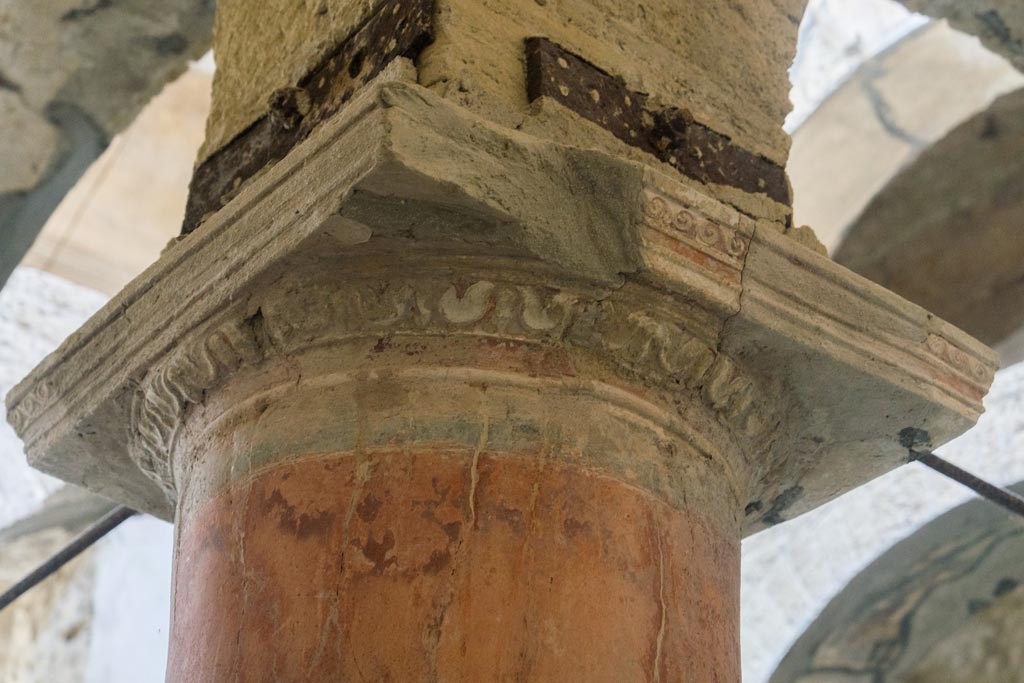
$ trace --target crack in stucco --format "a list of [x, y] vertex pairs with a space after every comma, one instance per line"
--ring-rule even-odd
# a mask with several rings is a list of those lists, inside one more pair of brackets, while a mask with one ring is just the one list
[[[370, 458], [363, 460], [361, 454], [362, 449], [358, 449], [355, 454], [356, 462], [355, 471], [356, 481], [343, 524], [340, 545], [340, 555], [339, 562], [341, 566], [341, 572], [345, 574], [345, 555], [350, 543], [350, 536], [351, 520], [359, 505], [367, 483], [373, 475], [375, 464]], [[346, 650], [350, 655], [352, 663], [361, 681], [366, 680], [358, 659], [353, 649], [350, 648]], [[346, 587], [349, 583], [347, 575], [343, 579], [342, 588]], [[342, 657], [339, 653], [339, 662]], [[337, 642], [341, 642], [340, 636]]]
[[471, 464], [471, 481], [468, 502], [471, 528], [475, 527], [476, 521], [476, 509], [475, 504], [476, 492], [479, 481], [479, 460], [481, 453], [486, 447], [489, 436], [489, 418], [487, 414], [484, 414], [479, 442], [473, 453]]
[[664, 656], [664, 642], [667, 624], [667, 605], [665, 595], [665, 586], [666, 580], [665, 571], [664, 540], [659, 529], [657, 534], [658, 540], [659, 564], [658, 568], [659, 574], [660, 627], [656, 639], [656, 647], [654, 661], [653, 683], [661, 683], [661, 675], [662, 663]]
[[887, 75], [885, 70], [880, 64], [870, 61], [864, 64], [860, 84], [876, 118], [886, 132], [891, 136], [910, 145], [914, 151], [921, 151], [930, 145], [927, 141], [918, 137], [901, 126], [896, 120], [891, 106], [887, 99], [880, 89], [877, 81]]
[[1014, 38], [1011, 30], [999, 12], [995, 9], [991, 9], [983, 12], [975, 12], [974, 16], [1001, 44], [1006, 46], [1008, 50], [1018, 55], [1024, 55], [1024, 45], [1020, 39]]
[[[718, 332], [718, 339], [715, 348], [716, 357], [725, 354], [724, 343], [730, 323], [744, 312], [747, 298], [748, 280], [747, 268], [751, 253], [755, 247], [760, 231], [770, 229], [755, 224], [749, 238], [747, 250], [743, 253], [739, 269], [740, 275], [736, 310], [723, 319]], [[744, 511], [751, 511], [747, 516], [760, 511], [762, 505], [760, 500], [751, 500], [751, 487], [755, 482], [750, 481], [748, 476], [746, 481], [734, 483], [734, 490], [741, 507]], [[774, 429], [769, 430], [766, 436], [767, 441], [761, 445], [760, 453], [769, 454], [773, 452], [778, 438], [777, 423]], [[704, 392], [704, 386], [714, 365], [712, 365], [704, 374], [698, 386], [700, 392]], [[772, 476], [771, 467], [761, 475], [761, 481], [770, 481]], [[738, 521], [742, 526], [750, 521], [744, 518]], [[746, 490], [739, 490], [740, 485], [746, 486]]]
[[235, 642], [234, 663], [233, 668], [235, 673], [234, 678], [235, 683], [239, 683], [242, 671], [241, 660], [241, 653], [242, 635], [245, 627], [249, 598], [249, 577], [246, 565], [245, 552], [245, 533], [244, 512], [247, 508], [251, 485], [248, 485], [245, 499], [241, 506], [235, 510], [235, 518], [234, 522], [238, 531], [238, 561], [240, 566], [242, 603], [239, 625], [237, 629]]
[[107, 9], [113, 6], [113, 0], [97, 0], [92, 5], [77, 7], [67, 11], [60, 18], [60, 22], [70, 22], [77, 21], [95, 14], [102, 10]]
[[9, 91], [21, 95], [22, 89], [20, 85], [9, 77], [0, 69], [0, 89]]

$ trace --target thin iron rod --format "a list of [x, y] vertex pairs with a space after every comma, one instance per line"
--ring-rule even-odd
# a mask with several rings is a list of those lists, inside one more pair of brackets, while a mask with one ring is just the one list
[[127, 519], [136, 514], [134, 510], [124, 506], [118, 506], [87, 528], [67, 545], [22, 579], [0, 595], [0, 610], [4, 609], [20, 596], [47, 578], [92, 545]]
[[949, 478], [971, 489], [984, 498], [1006, 509], [1024, 517], [1024, 498], [1010, 490], [992, 484], [966, 471], [928, 451], [918, 451], [914, 453], [916, 460]]

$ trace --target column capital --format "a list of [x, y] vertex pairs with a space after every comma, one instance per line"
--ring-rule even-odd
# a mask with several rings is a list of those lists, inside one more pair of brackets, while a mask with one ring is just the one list
[[[554, 144], [489, 122], [424, 89], [383, 75], [187, 237], [179, 241], [8, 395], [8, 414], [36, 467], [155, 515], [170, 519], [178, 493], [174, 462], [179, 437], [228, 384], [241, 388], [275, 372], [303, 384], [307, 354], [337, 347], [336, 366], [384, 349], [381, 372], [445, 369], [437, 381], [473, 366], [479, 344], [529, 345], [551, 353], [493, 376], [539, 378], [550, 387], [569, 386], [597, 399], [611, 396], [667, 433], [677, 430], [729, 474], [748, 532], [787, 519], [889, 470], [907, 457], [906, 430], [924, 430], [934, 447], [966, 430], [977, 418], [997, 363], [990, 350], [949, 325], [780, 234], [777, 223], [758, 221], [649, 167], [601, 152]], [[447, 339], [448, 352], [430, 346], [429, 338]], [[426, 339], [421, 355], [410, 342]]]

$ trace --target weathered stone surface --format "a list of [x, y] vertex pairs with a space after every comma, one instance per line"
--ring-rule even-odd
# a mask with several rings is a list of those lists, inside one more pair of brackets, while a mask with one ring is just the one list
[[[783, 656], [835, 596], [865, 567], [933, 519], [976, 497], [970, 490], [923, 465], [913, 464], [894, 470], [797, 519], [744, 539], [742, 551], [741, 647], [743, 655], [744, 680], [767, 681]], [[990, 393], [985, 397], [985, 412], [975, 427], [937, 451], [942, 457], [995, 484], [1010, 485], [1024, 479], [1024, 388], [1024, 363], [998, 371]], [[1009, 680], [995, 677], [991, 681]]]
[[[86, 683], [84, 665], [87, 659], [93, 605], [91, 591], [94, 571], [93, 556], [85, 555], [77, 558], [10, 606], [0, 616], [0, 680], [30, 683], [47, 683], [57, 680], [73, 683]], [[5, 590], [69, 542], [73, 536], [64, 529], [50, 528], [5, 543], [0, 549], [0, 590]]]
[[[197, 164], [203, 161], [270, 111], [270, 94], [285, 88], [294, 87], [366, 19], [379, 0], [322, 0], [315, 2], [293, 2], [289, 0], [276, 0], [254, 3], [243, 0], [221, 0], [217, 5], [215, 28], [217, 39], [217, 69], [214, 82], [212, 110], [208, 119], [206, 140], [199, 153]], [[260, 39], [265, 33], [274, 35], [266, 41]], [[279, 49], [267, 50], [268, 42]]]
[[[168, 248], [160, 260], [9, 396], [9, 413], [35, 465], [179, 523], [172, 681], [265, 677], [267, 670], [313, 678], [364, 671], [414, 678], [434, 670], [467, 679], [535, 674], [554, 680], [582, 670], [590, 680], [657, 679], [737, 680], [736, 552], [741, 534], [788, 519], [905, 460], [900, 430], [925, 428], [937, 445], [976, 420], [995, 362], [982, 346], [924, 312], [858, 278], [778, 232], [674, 178], [600, 151], [561, 145], [498, 125], [386, 72], [272, 167], [253, 179], [193, 234]], [[445, 502], [465, 541], [436, 575], [429, 571], [453, 541], [415, 505], [431, 495]], [[360, 531], [361, 480], [380, 502], [379, 519], [356, 548], [334, 532]], [[518, 532], [498, 516], [506, 509], [538, 523]], [[505, 572], [524, 556], [514, 586]]]
[[[525, 38], [541, 34], [624, 76], [631, 88], [643, 90], [668, 104], [688, 105], [698, 117], [708, 118], [741, 143], [781, 163], [789, 143], [778, 125], [789, 107], [784, 70], [792, 60], [804, 0], [777, 0], [729, 5], [705, 0], [682, 7], [668, 0], [647, 3], [642, 7], [601, 0], [561, 0], [551, 3], [442, 0], [438, 2], [439, 41], [423, 63], [425, 85], [448, 90], [448, 97], [508, 124], [522, 118], [527, 106], [522, 80], [522, 45]], [[222, 0], [217, 8], [218, 73], [205, 158], [266, 112], [266, 93], [292, 85], [367, 16], [376, 2], [345, 0], [299, 3], [277, 0], [255, 6], [240, 0]], [[273, 30], [279, 51], [266, 51], [260, 36]], [[735, 107], [737, 101], [750, 101], [750, 107]], [[722, 53], [732, 54], [732, 59], [721, 60]]]
[[[648, 155], [589, 125], [581, 126], [578, 116], [553, 103], [531, 105], [526, 92], [524, 49], [527, 38], [545, 36], [611, 73], [622, 76], [628, 88], [648, 93], [657, 106], [686, 108], [698, 120], [755, 155], [782, 166], [787, 155], [788, 139], [780, 126], [788, 108], [786, 68], [791, 61], [803, 0], [743, 3], [742, 7], [706, 1], [685, 8], [664, 1], [636, 8], [595, 0], [565, 0], [555, 3], [436, 0], [435, 41], [417, 61], [418, 81], [442, 96], [502, 125], [583, 147], [594, 146], [650, 162]], [[218, 71], [206, 145], [200, 155], [200, 163], [269, 111], [267, 93], [297, 85], [325, 56], [371, 14], [376, 4], [337, 0], [301, 5], [289, 2], [262, 3], [255, 11], [249, 3], [227, 0], [220, 4], [218, 23]], [[778, 202], [724, 187], [717, 195], [750, 213], [784, 223], [790, 208]], [[274, 32], [275, 50], [264, 49], [266, 31], [282, 21], [281, 17], [289, 17], [289, 28], [283, 37]], [[718, 58], [723, 52], [734, 56], [728, 60]]]
[[904, 680], [908, 683], [926, 683], [939, 680], [949, 683], [973, 683], [979, 680], [1004, 681], [1019, 681], [1024, 674], [1024, 646], [1019, 635], [1024, 631], [1024, 589], [1017, 580], [1009, 580], [996, 587], [991, 603], [979, 607], [978, 612], [970, 617], [961, 629], [936, 645]]
[[1024, 550], [1024, 529], [1019, 519], [986, 501], [975, 500], [943, 515], [894, 547], [868, 567], [834, 599], [791, 650], [771, 679], [780, 683], [884, 683], [938, 681], [1019, 681], [1024, 654], [1019, 629], [1024, 565], [1019, 561]]
[[954, 28], [978, 36], [987, 48], [1004, 57], [1018, 69], [1024, 72], [1024, 6], [1017, 0], [899, 0], [909, 8], [934, 17], [947, 19]]
[[0, 2], [0, 107], [5, 133], [0, 139], [5, 168], [0, 188], [0, 283], [7, 278], [59, 201], [108, 143], [164, 84], [182, 71], [189, 59], [198, 57], [209, 48], [213, 11], [212, 0], [183, 0], [155, 3], [151, 0], [86, 1], [48, 0], [28, 4], [14, 0]]
[[652, 108], [645, 93], [627, 89], [624, 82], [558, 45], [544, 38], [529, 38], [526, 42], [527, 95], [531, 103], [543, 97], [549, 97], [586, 119], [599, 125], [629, 145], [643, 150], [676, 168], [679, 172], [704, 184], [727, 185], [751, 194], [764, 194], [780, 204], [790, 205], [790, 189], [783, 167], [736, 145], [726, 136], [695, 120], [690, 111], [676, 107]]
[[415, 58], [433, 38], [434, 0], [399, 1], [391, 0], [381, 3], [347, 36], [293, 87], [276, 91], [271, 101], [271, 110], [198, 165], [191, 181], [182, 234], [193, 231], [206, 216], [216, 211], [248, 180], [285, 156], [292, 147], [307, 136], [320, 123], [336, 113], [357, 91], [400, 58]]
[[[523, 119], [522, 44], [527, 37], [544, 36], [622, 78], [630, 89], [645, 91], [665, 105], [685, 106], [700, 120], [732, 138], [737, 144], [782, 164], [789, 142], [779, 126], [789, 108], [786, 72], [795, 51], [797, 30], [805, 3], [801, 0], [778, 0], [724, 4], [705, 0], [685, 4], [664, 0], [637, 5], [608, 0], [571, 0], [546, 3], [510, 3], [497, 0], [451, 0], [442, 6], [442, 29], [450, 38], [438, 41], [424, 59], [421, 83], [441, 90], [446, 96], [508, 125], [516, 125]], [[535, 134], [553, 137], [552, 130], [536, 125]], [[474, 26], [487, 26], [490, 30], [480, 31]]]
[[[0, 530], [0, 546], [51, 529], [63, 530], [68, 536], [78, 532], [113, 509], [116, 505], [110, 501], [73, 486], [63, 486], [48, 497], [37, 511]], [[49, 556], [41, 554], [35, 561], [39, 564]]]
[[[4, 124], [0, 129], [0, 148], [11, 154], [5, 160], [4, 172], [0, 178], [0, 193], [25, 192], [36, 186], [43, 178], [48, 168], [51, 156], [57, 148], [58, 132], [46, 118], [28, 107], [15, 89], [0, 89], [0, 119]], [[14, 151], [22, 151], [22, 158], [14, 158]]]
[[[1024, 232], [1020, 229], [1024, 219], [1024, 89], [998, 99], [990, 108], [961, 125], [905, 169], [875, 198], [847, 234], [834, 257], [840, 263], [944, 317], [991, 345], [998, 345], [1024, 326]], [[1024, 358], [1024, 347], [1006, 349], [1004, 364]]]

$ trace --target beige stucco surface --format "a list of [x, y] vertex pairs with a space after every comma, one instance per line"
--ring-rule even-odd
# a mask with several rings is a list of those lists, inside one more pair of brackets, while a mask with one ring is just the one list
[[[1024, 189], [1024, 88], [998, 98], [990, 107], [961, 124], [903, 169], [870, 203], [848, 232], [833, 256], [840, 263], [944, 317], [993, 347], [1002, 344], [1024, 326]], [[1004, 363], [1016, 362], [1024, 356], [1024, 348], [1004, 348]]]
[[965, 119], [987, 107], [997, 96], [1024, 86], [1024, 77], [1002, 59], [983, 48], [974, 38], [953, 30], [943, 23], [932, 23], [866, 63], [843, 84], [793, 134], [793, 144], [787, 168], [794, 188], [794, 217], [797, 224], [810, 224], [831, 253], [837, 248], [847, 230], [871, 200], [897, 172]]
[[279, 88], [294, 86], [328, 51], [348, 34], [367, 16], [378, 0], [268, 0], [255, 3], [244, 0], [220, 0], [214, 22], [217, 68], [214, 79], [214, 95], [204, 143], [198, 157], [200, 162], [227, 143], [268, 110], [270, 94]]
[[150, 99], [210, 47], [214, 0], [40, 0], [31, 2], [0, 0], [0, 118], [3, 122], [0, 145], [0, 283], [6, 281], [56, 207], [117, 134], [127, 126]]
[[1024, 71], [1024, 5], [1018, 0], [899, 0], [911, 10], [939, 18], [947, 19], [956, 29], [978, 36], [987, 48], [1004, 57], [1018, 69]]
[[[881, 555], [849, 582], [802, 635], [773, 674], [771, 683], [968, 683], [1019, 683], [1024, 669], [1024, 643], [1019, 636], [1024, 617], [1024, 565], [1020, 560], [1024, 544], [1024, 530], [1018, 517], [988, 501], [976, 498], [930, 521]], [[1021, 401], [1015, 386], [1008, 403], [1000, 408], [1014, 408]], [[935, 486], [957, 486], [939, 479]], [[1023, 485], [1013, 487], [1019, 494]]]
[[975, 683], [982, 681], [1018, 683], [1024, 679], [1024, 588], [1019, 588], [1002, 596], [963, 624], [962, 628], [936, 645], [917, 667], [904, 678], [905, 683]]
[[42, 269], [112, 296], [142, 270], [157, 259], [164, 246], [179, 233], [196, 149], [202, 141], [211, 83], [210, 73], [193, 67], [160, 93], [92, 166], [49, 219], [22, 263], [27, 266]]

